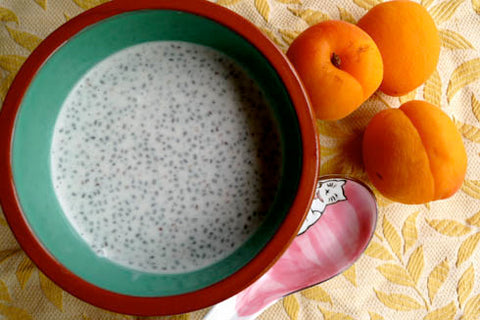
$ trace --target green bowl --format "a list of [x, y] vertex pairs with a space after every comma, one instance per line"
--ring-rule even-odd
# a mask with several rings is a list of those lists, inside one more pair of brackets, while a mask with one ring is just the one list
[[[232, 12], [205, 1], [166, 1], [113, 1], [86, 12], [70, 21], [52, 34], [33, 52], [17, 76], [6, 98], [0, 118], [2, 134], [1, 176], [12, 183], [2, 186], [0, 199], [7, 219], [21, 246], [42, 271], [64, 289], [84, 300], [101, 307], [123, 313], [150, 315], [181, 313], [209, 306], [233, 295], [250, 284], [270, 267], [288, 246], [295, 235], [308, 208], [314, 188], [318, 164], [318, 149], [312, 113], [302, 86], [283, 54], [251, 24]], [[130, 269], [97, 255], [74, 229], [63, 212], [54, 190], [50, 170], [50, 154], [53, 130], [64, 101], [78, 81], [96, 64], [120, 50], [146, 42], [179, 40], [211, 47], [226, 54], [240, 64], [261, 88], [267, 99], [280, 129], [283, 156], [281, 181], [274, 201], [263, 224], [235, 251], [223, 260], [196, 271], [174, 274], [151, 273]]]

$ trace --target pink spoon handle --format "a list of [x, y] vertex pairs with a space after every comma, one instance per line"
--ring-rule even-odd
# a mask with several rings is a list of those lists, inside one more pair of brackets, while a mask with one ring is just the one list
[[234, 296], [214, 306], [203, 320], [241, 320], [254, 319], [265, 309], [286, 295], [323, 282], [344, 271], [358, 259], [366, 248], [374, 232], [377, 216], [377, 208], [374, 195], [367, 186], [354, 180], [331, 176], [320, 179], [310, 211], [302, 226], [298, 235], [287, 250], [269, 271], [246, 289]]

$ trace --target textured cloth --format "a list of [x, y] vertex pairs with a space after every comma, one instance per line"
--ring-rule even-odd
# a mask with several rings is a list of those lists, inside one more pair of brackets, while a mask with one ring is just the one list
[[[318, 122], [322, 147], [321, 173], [344, 173], [367, 181], [361, 162], [360, 145], [362, 130], [374, 114], [388, 105], [398, 107], [401, 102], [417, 97], [438, 105], [453, 118], [464, 139], [469, 161], [466, 179], [460, 191], [449, 199], [424, 205], [410, 206], [395, 203], [378, 196], [380, 209], [377, 229], [368, 249], [357, 263], [341, 275], [322, 284], [290, 296], [277, 303], [261, 315], [260, 319], [464, 319], [480, 319], [480, 80], [480, 0], [422, 0], [421, 4], [425, 6], [433, 17], [440, 32], [442, 47], [438, 69], [424, 85], [405, 97], [393, 98], [377, 93], [357, 111], [345, 119], [337, 122]], [[39, 272], [21, 250], [12, 235], [4, 219], [0, 217], [0, 315], [8, 319], [133, 319], [136, 318], [107, 312], [89, 305], [64, 292]], [[0, 97], [2, 101], [15, 74], [25, 59], [41, 40], [68, 19], [87, 9], [106, 1], [102, 0], [0, 0]], [[342, 19], [353, 23], [380, 0], [218, 0], [219, 4], [225, 6], [252, 21], [284, 50], [299, 33], [310, 25], [326, 19]], [[207, 310], [184, 315], [153, 319], [201, 319]]]

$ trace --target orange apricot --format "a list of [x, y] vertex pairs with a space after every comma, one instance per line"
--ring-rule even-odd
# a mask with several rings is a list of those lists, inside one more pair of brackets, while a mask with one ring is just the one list
[[451, 197], [461, 186], [465, 176], [467, 164], [467, 158], [462, 139], [453, 122], [441, 109], [429, 103], [422, 101], [409, 101], [397, 109], [387, 109], [375, 115], [369, 123], [364, 133], [362, 150], [365, 169], [371, 182], [383, 195], [392, 200], [408, 204], [418, 204]]
[[297, 71], [306, 89], [317, 118], [324, 120], [335, 120], [345, 117], [356, 109], [377, 90], [382, 80], [383, 72], [382, 59], [377, 47], [369, 35], [355, 25], [341, 21], [332, 20], [319, 23], [305, 30], [294, 40], [287, 52], [288, 57]]
[[438, 62], [440, 50], [440, 40], [438, 31], [432, 18], [422, 5], [408, 0], [395, 0], [378, 4], [371, 9], [358, 21], [357, 25], [368, 33], [376, 43], [382, 55], [384, 68], [384, 78], [379, 89], [386, 94], [393, 96], [400, 96], [408, 93], [424, 83], [435, 70]]

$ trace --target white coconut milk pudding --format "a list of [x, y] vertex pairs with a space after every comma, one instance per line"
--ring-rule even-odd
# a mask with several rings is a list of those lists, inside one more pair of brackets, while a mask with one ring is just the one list
[[76, 230], [96, 253], [129, 268], [150, 272], [173, 273], [196, 270], [209, 265], [229, 255], [248, 239], [263, 221], [276, 193], [280, 176], [281, 154], [278, 130], [260, 89], [232, 59], [213, 49], [190, 43], [168, 41], [143, 43], [123, 50], [98, 63], [78, 82], [65, 101], [55, 125], [51, 153], [51, 169], [54, 188], [65, 215]]

